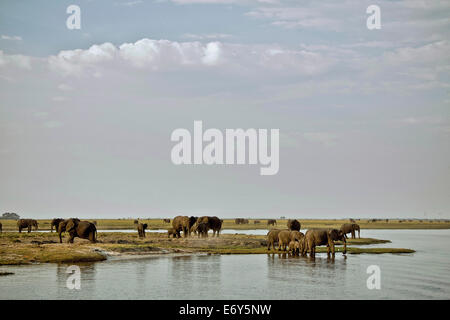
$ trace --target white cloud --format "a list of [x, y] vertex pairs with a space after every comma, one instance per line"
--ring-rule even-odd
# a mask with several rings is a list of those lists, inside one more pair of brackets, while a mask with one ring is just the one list
[[387, 63], [396, 66], [400, 64], [413, 63], [415, 64], [415, 66], [427, 64], [435, 64], [438, 62], [442, 62], [450, 64], [450, 60], [448, 59], [450, 55], [450, 43], [447, 41], [439, 41], [422, 46], [418, 47], [411, 47], [399, 48], [393, 51], [387, 52], [384, 55], [383, 60]]
[[27, 56], [21, 55], [11, 55], [5, 54], [1, 49], [0, 52], [0, 68], [4, 66], [13, 66], [26, 69], [30, 69], [31, 67], [31, 58]]
[[221, 54], [221, 48], [222, 46], [220, 42], [212, 42], [207, 44], [206, 48], [204, 50], [204, 56], [202, 59], [203, 63], [207, 65], [215, 65], [219, 62]]
[[141, 0], [136, 0], [136, 1], [120, 2], [115, 3], [116, 6], [121, 6], [132, 7], [139, 4], [143, 3], [143, 1]]
[[206, 34], [197, 34], [187, 33], [182, 36], [183, 38], [199, 40], [215, 40], [231, 38], [232, 36], [229, 34], [216, 33]]
[[1, 35], [1, 39], [4, 40], [22, 41], [22, 38], [19, 36], [15, 36]]
[[101, 62], [113, 60], [117, 54], [117, 49], [112, 43], [105, 43], [100, 45], [94, 45], [86, 50], [79, 49], [73, 50], [67, 50], [61, 51], [58, 55], [49, 57], [48, 62], [51, 69], [59, 71], [65, 74], [73, 74], [80, 75], [85, 68]]
[[203, 44], [197, 41], [191, 42], [178, 42], [166, 40], [154, 40], [145, 38], [133, 43], [125, 43], [117, 47], [110, 43], [95, 45], [86, 50], [81, 49], [61, 51], [58, 55], [49, 57], [48, 61], [51, 69], [66, 75], [71, 74], [79, 75], [86, 74], [94, 75], [102, 72], [95, 68], [109, 62], [128, 64], [137, 68], [156, 70], [178, 70], [185, 67], [218, 67], [222, 65], [239, 68], [245, 68], [249, 71], [254, 70], [273, 70], [293, 72], [308, 75], [312, 75], [321, 73], [328, 69], [335, 61], [332, 57], [326, 57], [321, 54], [306, 50], [289, 50], [273, 45], [260, 45], [256, 46], [250, 45], [227, 44], [216, 41]]

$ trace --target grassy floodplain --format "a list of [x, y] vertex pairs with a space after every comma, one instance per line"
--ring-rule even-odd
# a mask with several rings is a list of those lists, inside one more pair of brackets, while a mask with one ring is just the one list
[[[63, 244], [59, 244], [59, 239], [56, 233], [42, 233], [34, 232], [30, 233], [4, 232], [0, 235], [0, 265], [9, 265], [39, 263], [66, 263], [99, 261], [106, 260], [108, 256], [163, 254], [173, 253], [204, 254], [285, 254], [276, 250], [267, 250], [266, 235], [223, 234], [218, 238], [214, 237], [202, 238], [195, 236], [177, 239], [169, 238], [166, 233], [147, 233], [146, 239], [138, 239], [137, 233], [109, 232], [100, 232], [98, 234], [98, 243], [92, 244], [86, 240], [76, 238], [74, 244], [67, 244], [67, 234], [63, 239]], [[349, 239], [347, 249], [349, 254], [356, 254], [365, 253], [370, 254], [393, 253], [413, 253], [415, 250], [400, 248], [361, 248], [360, 245], [375, 244], [390, 242], [389, 240], [363, 238], [359, 239]], [[316, 252], [326, 252], [326, 247], [319, 247]], [[336, 246], [338, 253], [342, 247]]]
[[[371, 221], [374, 219], [355, 219], [355, 223], [359, 224], [362, 229], [450, 229], [450, 220], [428, 219], [386, 219], [376, 219], [376, 221]], [[277, 224], [274, 226], [267, 226], [267, 219], [249, 219], [249, 224], [235, 224], [235, 219], [224, 219], [223, 229], [232, 229], [243, 230], [276, 228], [281, 229], [285, 228], [287, 223], [287, 219], [277, 219]], [[134, 219], [87, 219], [81, 218], [81, 220], [96, 221], [98, 230], [116, 230], [135, 229]], [[304, 219], [298, 218], [302, 225], [302, 229], [317, 228], [338, 228], [345, 223], [350, 223], [350, 219]], [[166, 223], [161, 219], [151, 219], [139, 218], [138, 221], [149, 224], [149, 229], [167, 229], [171, 227], [171, 223]], [[16, 220], [0, 220], [3, 225], [3, 231], [17, 231]], [[40, 230], [50, 230], [50, 219], [38, 219], [39, 227]]]

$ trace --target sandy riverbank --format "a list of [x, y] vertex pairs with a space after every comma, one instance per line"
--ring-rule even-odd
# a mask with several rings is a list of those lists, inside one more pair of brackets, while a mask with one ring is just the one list
[[[131, 255], [180, 254], [206, 253], [211, 254], [257, 254], [278, 253], [278, 251], [267, 250], [266, 236], [261, 235], [225, 234], [218, 237], [199, 238], [195, 236], [177, 239], [169, 238], [163, 233], [147, 233], [146, 239], [139, 239], [135, 233], [125, 233], [121, 232], [113, 233], [98, 233], [98, 243], [92, 244], [88, 241], [76, 238], [74, 244], [60, 243], [56, 233], [21, 233], [5, 232], [0, 235], [0, 265], [8, 265], [38, 263], [56, 263], [89, 262], [105, 260], [112, 256]], [[389, 240], [362, 238], [360, 239], [349, 239], [347, 249], [349, 254], [366, 253], [370, 254], [393, 253], [411, 253], [415, 250], [400, 248], [382, 248], [370, 247], [360, 248], [361, 245], [373, 245], [389, 242]], [[325, 252], [327, 247], [320, 247], [316, 252]], [[67, 237], [63, 237], [63, 242], [67, 241]], [[338, 252], [343, 248], [337, 247]]]

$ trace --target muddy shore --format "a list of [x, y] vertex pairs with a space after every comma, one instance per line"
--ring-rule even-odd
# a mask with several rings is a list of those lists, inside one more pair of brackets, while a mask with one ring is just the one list
[[[266, 235], [223, 234], [219, 237], [198, 238], [197, 236], [176, 239], [170, 238], [164, 233], [147, 233], [146, 238], [139, 239], [136, 233], [110, 232], [106, 233], [98, 232], [98, 243], [93, 244], [88, 241], [76, 238], [74, 244], [64, 243], [68, 240], [66, 234], [61, 245], [56, 233], [24, 233], [2, 232], [0, 236], [0, 265], [12, 265], [38, 263], [63, 263], [103, 261], [113, 256], [132, 255], [179, 254], [256, 254], [283, 253], [276, 250], [267, 250]], [[367, 238], [349, 239], [347, 245], [348, 254], [414, 253], [413, 249], [395, 248], [376, 248], [376, 244], [391, 242], [386, 240]], [[326, 252], [326, 247], [319, 247], [316, 252]], [[342, 247], [337, 243], [336, 252], [342, 251]], [[375, 245], [368, 247], [359, 247], [362, 245]]]

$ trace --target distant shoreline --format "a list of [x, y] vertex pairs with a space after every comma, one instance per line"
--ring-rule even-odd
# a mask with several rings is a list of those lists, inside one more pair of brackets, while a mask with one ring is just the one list
[[[354, 219], [354, 222], [360, 225], [361, 229], [450, 229], [450, 220], [440, 219], [399, 219]], [[287, 219], [276, 219], [277, 224], [268, 226], [267, 219], [249, 219], [249, 224], [236, 224], [234, 219], [224, 219], [222, 229], [250, 230], [261, 229], [269, 229], [276, 228], [281, 229], [286, 228]], [[81, 220], [95, 221], [98, 231], [105, 230], [120, 230], [135, 229], [136, 225], [134, 223], [135, 219], [84, 219]], [[353, 223], [348, 219], [296, 219], [300, 221], [302, 229], [319, 228], [338, 228], [345, 223]], [[140, 222], [144, 222], [148, 224], [148, 230], [168, 229], [172, 227], [172, 223], [167, 223], [160, 219], [136, 219]], [[3, 226], [3, 231], [17, 231], [16, 220], [0, 220]], [[39, 224], [39, 230], [50, 230], [50, 225], [51, 219], [37, 219]]]

